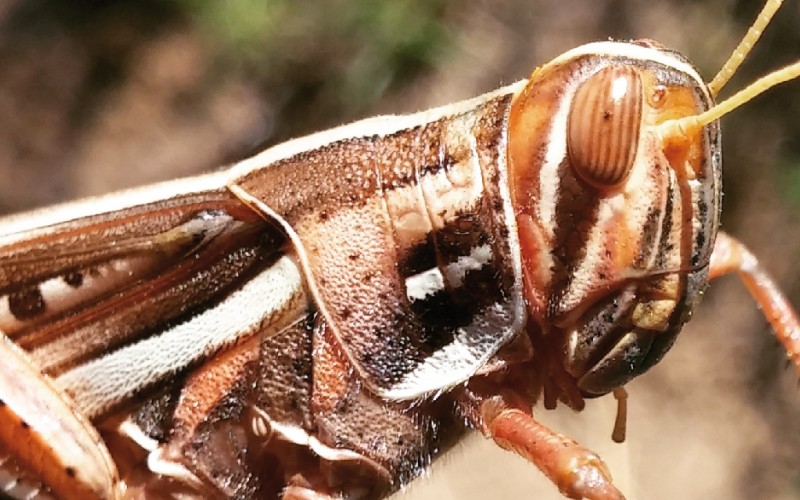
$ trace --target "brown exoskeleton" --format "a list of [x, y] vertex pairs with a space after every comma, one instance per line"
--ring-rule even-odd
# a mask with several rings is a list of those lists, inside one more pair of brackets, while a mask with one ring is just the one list
[[311, 498], [380, 496], [407, 483], [469, 426], [530, 459], [570, 497], [620, 498], [600, 458], [536, 422], [530, 411], [537, 398], [581, 409], [585, 399], [615, 391], [658, 361], [673, 341], [710, 277], [734, 270], [744, 273], [796, 364], [797, 318], [748, 252], [734, 240], [717, 232], [719, 201], [719, 136], [712, 94], [688, 62], [651, 42], [591, 44], [566, 53], [534, 72], [530, 79], [466, 102], [415, 115], [368, 120], [275, 147], [224, 172], [7, 220], [0, 227], [0, 329], [6, 336], [0, 368], [0, 442], [6, 454], [7, 493], [21, 497], [35, 492], [65, 497], [184, 494], [202, 496]]

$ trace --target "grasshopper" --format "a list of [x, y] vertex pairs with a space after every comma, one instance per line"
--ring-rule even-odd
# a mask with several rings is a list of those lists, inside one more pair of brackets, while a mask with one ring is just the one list
[[[794, 311], [755, 258], [738, 240], [718, 231], [721, 169], [719, 117], [770, 86], [798, 75], [798, 64], [777, 71], [718, 106], [713, 99], [735, 68], [728, 64], [708, 86], [684, 58], [652, 41], [594, 43], [571, 50], [537, 69], [530, 78], [474, 99], [416, 114], [370, 119], [285, 143], [216, 173], [8, 218], [0, 224], [0, 351], [0, 438], [6, 494], [17, 497], [53, 496], [67, 498], [179, 495], [208, 497], [373, 498], [395, 491], [423, 472], [431, 461], [471, 427], [533, 463], [569, 498], [623, 498], [600, 457], [540, 423], [530, 411], [534, 402], [582, 409], [587, 399], [613, 393], [621, 403], [615, 439], [624, 437], [624, 384], [661, 361], [712, 278], [737, 271], [774, 327], [791, 360], [800, 370], [800, 330]], [[751, 46], [780, 2], [770, 2], [742, 46]]]

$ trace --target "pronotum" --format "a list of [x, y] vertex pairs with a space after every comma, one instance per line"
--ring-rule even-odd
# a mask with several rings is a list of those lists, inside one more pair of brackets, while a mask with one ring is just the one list
[[73, 472], [74, 472], [74, 471], [73, 470]]

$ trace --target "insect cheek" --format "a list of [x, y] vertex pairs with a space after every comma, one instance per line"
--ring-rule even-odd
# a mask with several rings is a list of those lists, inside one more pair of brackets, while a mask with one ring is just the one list
[[669, 324], [677, 305], [674, 300], [665, 299], [639, 302], [632, 310], [629, 328], [613, 345], [603, 357], [578, 380], [578, 387], [587, 395], [604, 395], [618, 387], [622, 387], [634, 378], [645, 372], [658, 362], [672, 345], [679, 330]]
[[651, 278], [643, 282], [631, 282], [616, 293], [597, 304], [586, 312], [581, 321], [569, 330], [565, 363], [566, 370], [576, 378], [578, 387], [585, 396], [603, 395], [623, 385], [649, 369], [660, 360], [672, 345], [683, 321], [686, 308], [682, 300], [683, 286], [679, 273], [671, 273]]
[[590, 77], [578, 88], [571, 105], [567, 125], [567, 155], [573, 170], [578, 178], [595, 188], [608, 189], [619, 185], [627, 179], [633, 167], [638, 148], [643, 112], [643, 90], [642, 81], [638, 70], [629, 66], [608, 66]]

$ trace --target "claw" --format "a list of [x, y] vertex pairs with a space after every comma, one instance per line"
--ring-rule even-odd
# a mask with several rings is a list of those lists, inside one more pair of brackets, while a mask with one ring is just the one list
[[573, 455], [564, 466], [562, 479], [557, 484], [561, 493], [570, 498], [596, 500], [625, 500], [624, 496], [613, 484], [610, 472], [606, 464], [595, 454], [575, 444], [575, 449], [570, 451]]

